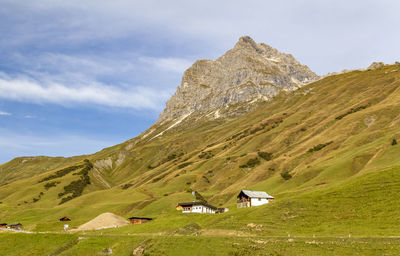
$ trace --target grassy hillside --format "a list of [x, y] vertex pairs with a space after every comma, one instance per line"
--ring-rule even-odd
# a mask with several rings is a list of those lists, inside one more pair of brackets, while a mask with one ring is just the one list
[[[65, 215], [73, 219], [71, 226], [77, 226], [104, 212], [112, 212], [125, 217], [141, 215], [156, 218], [153, 222], [138, 226], [102, 231], [102, 235], [119, 236], [137, 233], [137, 238], [121, 238], [121, 243], [142, 243], [150, 233], [161, 235], [147, 246], [148, 252], [159, 253], [162, 249], [173, 255], [164, 245], [172, 242], [165, 237], [172, 235], [187, 236], [198, 235], [202, 237], [219, 236], [215, 243], [223, 245], [226, 238], [220, 234], [242, 235], [248, 238], [235, 238], [240, 245], [252, 237], [280, 236], [278, 240], [289, 235], [309, 238], [313, 236], [336, 237], [332, 242], [332, 255], [343, 246], [335, 242], [337, 237], [386, 237], [400, 235], [399, 219], [400, 161], [400, 145], [395, 143], [400, 141], [400, 65], [390, 65], [375, 70], [357, 71], [327, 77], [293, 92], [283, 92], [271, 102], [258, 103], [252, 112], [241, 116], [211, 120], [204, 116], [190, 116], [178, 125], [168, 129], [173, 123], [157, 124], [138, 137], [89, 156], [46, 161], [41, 159], [26, 167], [17, 159], [0, 167], [3, 176], [0, 183], [0, 221], [24, 223], [26, 229], [36, 231], [59, 231], [63, 226], [56, 220]], [[178, 202], [192, 200], [191, 190], [197, 191], [213, 205], [231, 207], [228, 213], [217, 215], [183, 215], [173, 208]], [[249, 209], [235, 209], [236, 195], [243, 188], [266, 191], [276, 197], [276, 203]], [[304, 255], [316, 255], [327, 243], [304, 248], [305, 240], [296, 245], [305, 250]], [[268, 248], [284, 255], [295, 255], [286, 244]], [[376, 247], [369, 247], [364, 255], [386, 249], [387, 241], [379, 240]], [[351, 251], [354, 244], [366, 242], [359, 240], [343, 244]], [[246, 253], [246, 246], [240, 249], [222, 253]], [[191, 238], [183, 238], [175, 243], [191, 243]], [[93, 232], [93, 244], [98, 238], [99, 232]], [[391, 248], [398, 251], [398, 240]], [[61, 239], [76, 239], [72, 236]]]

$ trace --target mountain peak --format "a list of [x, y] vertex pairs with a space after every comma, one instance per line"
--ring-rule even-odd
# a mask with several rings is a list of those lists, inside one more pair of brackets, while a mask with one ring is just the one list
[[[257, 44], [250, 36], [242, 36], [234, 47], [216, 60], [198, 60], [188, 69], [184, 73], [181, 84], [175, 93], [167, 102], [164, 112], [160, 115], [158, 123], [175, 120], [180, 120], [190, 115], [202, 115], [211, 118], [217, 118], [245, 113], [252, 109], [255, 102], [270, 100], [282, 91], [293, 91], [310, 82], [317, 80], [318, 76], [306, 66], [300, 64], [292, 55], [279, 52], [278, 50], [262, 43]], [[241, 105], [240, 111], [236, 108]]]
[[243, 47], [243, 46], [247, 47], [250, 46], [254, 48], [258, 47], [257, 46], [257, 43], [249, 36], [243, 36], [241, 37], [240, 37], [234, 48], [239, 47]]

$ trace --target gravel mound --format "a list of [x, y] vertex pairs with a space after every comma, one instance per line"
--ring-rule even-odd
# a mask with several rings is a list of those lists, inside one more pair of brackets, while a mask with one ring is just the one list
[[129, 224], [129, 221], [119, 216], [112, 213], [103, 213], [86, 223], [80, 226], [75, 230], [95, 230], [109, 228], [113, 228], [125, 226]]

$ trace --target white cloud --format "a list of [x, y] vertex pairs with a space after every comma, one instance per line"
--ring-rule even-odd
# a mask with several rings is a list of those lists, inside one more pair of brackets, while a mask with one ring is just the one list
[[3, 111], [0, 110], [0, 116], [8, 116], [13, 115], [11, 113]]
[[138, 86], [134, 87], [121, 87], [106, 85], [98, 82], [86, 83], [79, 85], [67, 85], [50, 81], [39, 81], [25, 77], [11, 77], [0, 73], [0, 98], [24, 102], [37, 103], [50, 103], [62, 105], [74, 105], [76, 104], [89, 105], [93, 104], [102, 106], [131, 108], [138, 110], [144, 109], [157, 110], [162, 109], [164, 101], [170, 96], [168, 92]]
[[170, 71], [180, 73], [182, 73], [188, 68], [192, 65], [193, 61], [191, 60], [184, 59], [180, 58], [163, 58], [145, 57], [141, 57], [140, 56], [139, 61], [150, 64], [156, 67], [166, 71]]

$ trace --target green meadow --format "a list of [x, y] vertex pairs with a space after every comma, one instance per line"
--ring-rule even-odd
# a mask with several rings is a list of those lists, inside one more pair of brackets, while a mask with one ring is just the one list
[[[91, 155], [68, 158], [18, 158], [0, 166], [0, 222], [21, 222], [29, 234], [0, 231], [0, 254], [9, 255], [132, 255], [134, 251], [138, 255], [400, 255], [400, 145], [392, 141], [400, 141], [400, 65], [388, 65], [375, 70], [357, 71], [327, 77], [293, 92], [283, 92], [272, 101], [257, 104], [251, 112], [241, 116], [212, 120], [202, 117], [190, 118], [172, 129], [166, 130], [172, 123], [155, 125], [138, 137]], [[77, 227], [104, 212], [111, 212], [126, 218], [133, 216], [152, 217], [153, 221], [140, 225], [131, 225], [119, 228], [73, 233], [62, 233], [63, 224], [58, 219], [64, 216], [71, 218], [70, 227]], [[214, 215], [184, 214], [174, 209], [178, 202], [193, 201], [191, 191], [196, 191], [212, 205], [229, 208], [228, 212]], [[236, 196], [243, 189], [262, 190], [276, 197], [275, 202], [259, 207], [236, 209]], [[153, 137], [163, 131], [163, 136]]]

